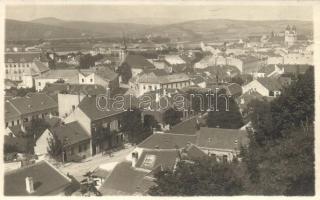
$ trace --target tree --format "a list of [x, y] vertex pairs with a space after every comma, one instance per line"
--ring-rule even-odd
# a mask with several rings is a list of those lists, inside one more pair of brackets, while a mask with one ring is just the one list
[[241, 177], [235, 172], [238, 167], [237, 163], [218, 163], [214, 160], [210, 159], [200, 159], [193, 162], [179, 161], [175, 170], [176, 171], [168, 170], [158, 171], [155, 175], [156, 180], [155, 181], [156, 185], [149, 189], [149, 194], [155, 196], [193, 196], [226, 195], [238, 195], [242, 193], [244, 189], [242, 185]]
[[170, 108], [164, 112], [164, 122], [165, 124], [169, 124], [170, 126], [171, 127], [179, 123], [180, 121], [181, 123], [182, 112], [177, 110], [174, 108]]
[[62, 140], [61, 142], [55, 134], [53, 134], [52, 137], [48, 138], [48, 144], [47, 151], [50, 156], [55, 159], [59, 161], [62, 160], [63, 147]]
[[79, 183], [81, 183], [80, 188], [81, 194], [84, 195], [90, 196], [91, 194], [92, 193], [96, 195], [97, 196], [102, 196], [101, 192], [96, 188], [97, 184], [97, 180], [95, 180], [96, 176], [93, 175], [93, 172], [90, 172], [90, 171], [83, 175], [85, 178]]
[[129, 142], [134, 143], [138, 143], [142, 140], [144, 131], [142, 122], [141, 117], [141, 112], [139, 109], [135, 108], [133, 108], [132, 111], [128, 110], [129, 111], [126, 111], [121, 120], [121, 125], [122, 123], [121, 130], [122, 131], [128, 135]]
[[255, 101], [251, 104], [252, 112], [250, 116], [253, 123], [254, 132], [250, 134], [250, 142], [248, 149], [242, 149], [242, 154], [247, 173], [250, 178], [254, 191], [259, 194], [268, 195], [314, 195], [315, 191], [314, 147], [314, 131], [313, 127], [314, 115], [314, 93], [313, 70], [309, 69], [305, 74], [301, 76], [287, 88], [285, 88], [280, 96], [271, 102], [261, 101]]
[[[238, 105], [236, 103], [233, 98], [229, 98], [229, 101], [227, 102], [222, 99], [217, 101], [218, 110], [216, 110], [208, 112], [207, 124], [209, 128], [210, 127], [216, 128], [217, 127], [222, 128], [233, 129], [237, 129], [243, 126], [243, 121], [241, 113], [240, 113]], [[226, 104], [228, 103], [228, 109], [226, 109]]]
[[240, 75], [238, 75], [236, 76], [231, 78], [231, 82], [234, 83], [236, 83], [242, 86], [244, 83], [244, 81]]
[[34, 140], [38, 139], [45, 130], [51, 126], [45, 121], [46, 120], [39, 118], [35, 118], [37, 119], [32, 119], [29, 126], [26, 127], [27, 135], [31, 136], [35, 139]]
[[160, 129], [160, 127], [157, 121], [154, 117], [155, 116], [149, 115], [144, 115], [144, 119], [143, 126], [146, 131], [152, 131], [153, 129], [154, 128], [158, 130]]
[[117, 74], [118, 72], [122, 79], [122, 82], [127, 83], [129, 83], [127, 82], [131, 79], [132, 75], [131, 67], [126, 63], [124, 63], [118, 68], [117, 72]]

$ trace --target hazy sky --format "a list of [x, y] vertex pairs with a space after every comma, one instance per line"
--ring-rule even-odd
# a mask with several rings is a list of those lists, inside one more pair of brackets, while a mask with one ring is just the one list
[[170, 23], [200, 19], [212, 19], [216, 18], [250, 20], [273, 20], [282, 19], [305, 20], [312, 20], [312, 7], [302, 6], [219, 6], [193, 6], [161, 5], [148, 5], [138, 6], [134, 5], [130, 6], [112, 5], [65, 5], [61, 6], [55, 5], [48, 5], [34, 6], [30, 5], [16, 6], [7, 6], [6, 13], [7, 18], [27, 21], [38, 18], [47, 17], [55, 17], [60, 19], [69, 20], [94, 21], [122, 22], [145, 23]]

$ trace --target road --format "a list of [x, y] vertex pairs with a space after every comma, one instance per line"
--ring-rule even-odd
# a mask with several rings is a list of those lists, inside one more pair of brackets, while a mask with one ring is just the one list
[[119, 162], [124, 161], [127, 155], [131, 152], [132, 152], [135, 147], [132, 146], [113, 153], [113, 156], [111, 157], [108, 155], [102, 155], [101, 153], [92, 157], [91, 157], [84, 161], [77, 163], [73, 162], [67, 163], [64, 165], [59, 166], [59, 170], [60, 170], [65, 174], [69, 173], [69, 174], [73, 176], [79, 181], [83, 180], [83, 175], [87, 172], [96, 169], [99, 165], [114, 162]]

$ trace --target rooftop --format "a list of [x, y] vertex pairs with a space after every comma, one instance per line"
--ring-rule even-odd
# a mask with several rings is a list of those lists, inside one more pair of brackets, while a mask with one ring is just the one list
[[[92, 120], [95, 120], [102, 119], [109, 116], [122, 113], [125, 111], [121, 109], [111, 109], [112, 102], [108, 101], [107, 101], [109, 109], [101, 110], [103, 109], [98, 109], [96, 99], [96, 97], [92, 96], [94, 97], [85, 97], [80, 103], [78, 107]], [[105, 106], [102, 104], [106, 102], [105, 100], [103, 103], [101, 99], [101, 101], [101, 106]], [[125, 105], [128, 105], [126, 102]], [[125, 99], [127, 99], [126, 97]]]
[[6, 53], [5, 56], [5, 63], [30, 63], [35, 61], [36, 60], [40, 60], [40, 53], [36, 53], [32, 52], [33, 53], [27, 52], [20, 52], [18, 53]]
[[266, 77], [262, 77], [264, 78], [259, 78], [256, 80], [260, 83], [266, 88], [271, 91], [279, 91], [282, 87], [280, 83], [277, 79]]
[[131, 68], [147, 69], [154, 68], [154, 67], [144, 56], [138, 55], [130, 55], [130, 54], [126, 56], [124, 63], [128, 64]]
[[45, 110], [50, 109], [54, 109], [58, 107], [57, 102], [45, 93], [29, 93], [24, 97], [17, 97], [7, 100], [5, 109], [6, 111], [6, 117], [10, 118], [11, 117], [15, 115], [22, 115]]
[[43, 92], [51, 95], [60, 93], [75, 94], [93, 95], [104, 94], [106, 93], [106, 89], [103, 86], [94, 84], [95, 85], [89, 84], [77, 84], [59, 83], [47, 83], [44, 89], [43, 88]]
[[136, 165], [136, 168], [142, 168], [148, 170], [153, 170], [160, 166], [164, 169], [173, 169], [174, 166], [178, 157], [178, 153], [177, 150], [170, 150], [166, 151], [156, 150], [144, 150], [140, 156], [139, 154], [139, 158], [138, 161]]
[[[53, 193], [61, 189], [61, 188], [65, 188], [71, 184], [71, 180], [61, 173], [54, 167], [46, 161], [41, 161], [37, 163], [26, 167], [15, 170], [9, 172], [5, 174], [4, 179], [4, 195], [11, 196], [37, 196], [48, 195]], [[33, 178], [35, 193], [30, 194], [26, 191], [26, 187], [25, 178], [29, 176]]]
[[187, 135], [179, 134], [161, 133], [156, 133], [150, 136], [138, 145], [138, 147], [148, 149], [171, 149], [184, 148], [187, 144], [191, 143], [195, 144], [196, 140], [196, 135]]
[[103, 185], [101, 186], [100, 191], [103, 195], [131, 195], [135, 193], [138, 187], [143, 179], [148, 173], [148, 172], [137, 170], [133, 168], [132, 169], [131, 162], [121, 162], [115, 167], [109, 176], [105, 181]]
[[66, 141], [66, 145], [72, 145], [80, 142], [86, 140], [90, 139], [90, 134], [86, 132], [80, 124], [76, 121], [70, 123], [55, 127], [51, 129], [50, 129], [52, 133], [56, 135], [59, 139], [61, 142]]
[[236, 129], [229, 129], [215, 128], [201, 127], [199, 131], [198, 130], [197, 146], [205, 148], [224, 149], [231, 150], [235, 150], [235, 149], [239, 150], [241, 144], [242, 145], [247, 145], [249, 141], [247, 134], [247, 132], [242, 130]]

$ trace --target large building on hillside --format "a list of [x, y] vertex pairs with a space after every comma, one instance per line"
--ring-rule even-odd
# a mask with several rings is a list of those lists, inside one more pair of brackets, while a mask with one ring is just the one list
[[47, 62], [42, 62], [41, 59], [41, 54], [39, 53], [21, 52], [19, 53], [6, 53], [5, 56], [5, 73], [6, 79], [7, 79], [15, 81], [21, 81], [20, 87], [33, 87], [34, 85], [34, 78], [41, 75], [46, 72], [49, 71], [48, 64]]

